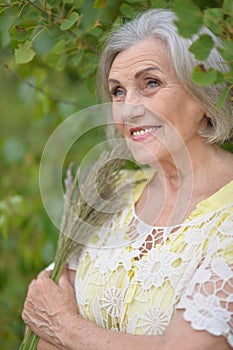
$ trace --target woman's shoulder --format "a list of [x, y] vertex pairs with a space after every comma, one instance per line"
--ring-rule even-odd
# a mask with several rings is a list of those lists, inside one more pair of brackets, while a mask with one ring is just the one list
[[233, 221], [233, 180], [231, 180], [225, 184], [213, 194], [207, 198], [198, 203], [194, 211], [190, 214], [189, 219], [189, 221], [195, 219], [201, 218], [207, 216], [211, 216], [215, 214], [220, 217], [225, 217], [230, 215]]

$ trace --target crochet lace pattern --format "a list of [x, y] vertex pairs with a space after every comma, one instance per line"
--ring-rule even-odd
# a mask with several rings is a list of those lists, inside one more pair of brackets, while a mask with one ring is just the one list
[[[233, 246], [232, 242], [233, 226], [233, 181], [215, 196], [199, 204], [198, 208], [183, 224], [166, 227], [157, 227], [146, 224], [135, 214], [133, 202], [120, 213], [116, 214], [108, 224], [107, 230], [98, 233], [91, 238], [92, 246], [80, 246], [69, 262], [69, 267], [76, 270], [75, 287], [77, 302], [80, 314], [85, 318], [90, 320], [101, 326], [112, 330], [134, 334], [161, 335], [169, 324], [176, 309], [184, 309], [184, 319], [189, 322], [194, 330], [205, 330], [216, 336], [222, 335], [227, 338], [229, 344], [233, 347]], [[230, 195], [225, 202], [225, 193]]]

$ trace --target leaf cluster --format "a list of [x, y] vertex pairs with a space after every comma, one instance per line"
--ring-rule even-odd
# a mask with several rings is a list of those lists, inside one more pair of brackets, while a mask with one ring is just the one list
[[[233, 86], [233, 4], [232, 0], [224, 0], [219, 7], [208, 7], [201, 10], [194, 2], [182, 0], [175, 0], [174, 5], [174, 10], [178, 17], [176, 24], [180, 34], [184, 37], [190, 38], [194, 35], [196, 35], [203, 25], [207, 26], [212, 33], [217, 37], [221, 39], [221, 44], [216, 44], [210, 35], [206, 34], [199, 35], [195, 42], [190, 46], [190, 50], [195, 56], [195, 58], [201, 63], [193, 70], [192, 77], [193, 81], [199, 85], [203, 86], [207, 86], [220, 83], [226, 83], [226, 86], [219, 98], [217, 108], [221, 108], [222, 105]], [[208, 69], [205, 66], [205, 61], [209, 56], [211, 51], [214, 47], [217, 49], [226, 63], [227, 69], [226, 73], [223, 73], [212, 68]]]
[[[200, 62], [192, 76], [198, 84], [204, 85], [213, 84], [223, 81], [229, 86], [224, 90], [219, 102], [220, 107], [233, 85], [233, 45], [232, 0], [74, 0], [0, 0], [0, 79], [1, 83], [0, 96], [0, 152], [1, 156], [0, 171], [0, 189], [1, 193], [0, 206], [0, 337], [2, 350], [17, 349], [23, 336], [24, 328], [20, 317], [27, 286], [30, 280], [53, 259], [57, 232], [48, 217], [41, 202], [38, 181], [39, 166], [42, 152], [48, 138], [52, 132], [65, 118], [81, 108], [95, 104], [98, 100], [94, 88], [96, 84], [95, 77], [98, 61], [98, 55], [105, 40], [106, 35], [114, 25], [132, 18], [136, 12], [151, 8], [174, 8], [178, 17], [177, 25], [183, 36], [189, 37], [196, 33], [203, 23], [223, 41], [223, 46], [217, 48], [229, 67], [228, 72], [223, 75], [205, 68], [204, 61], [213, 46], [210, 36], [199, 37], [190, 49]], [[80, 139], [79, 145], [73, 144], [72, 157], [78, 165], [84, 155], [102, 139], [96, 130]], [[232, 144], [226, 144], [225, 148], [233, 152]]]

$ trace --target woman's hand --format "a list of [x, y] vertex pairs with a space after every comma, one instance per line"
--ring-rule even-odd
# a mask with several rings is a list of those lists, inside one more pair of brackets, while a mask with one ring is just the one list
[[[40, 337], [39, 342], [37, 348], [37, 350], [58, 350], [58, 348], [57, 346], [53, 345], [50, 343], [49, 343], [41, 338]], [[59, 348], [59, 349], [63, 349], [64, 348]]]
[[65, 322], [67, 324], [77, 316], [77, 306], [73, 287], [70, 283], [67, 269], [65, 268], [59, 281], [58, 285], [49, 278], [51, 271], [44, 271], [40, 273], [37, 279], [32, 281], [28, 289], [27, 297], [25, 301], [22, 317], [26, 325], [36, 333], [41, 338], [50, 343], [55, 345], [58, 349], [63, 347], [65, 334], [63, 334], [64, 326]]

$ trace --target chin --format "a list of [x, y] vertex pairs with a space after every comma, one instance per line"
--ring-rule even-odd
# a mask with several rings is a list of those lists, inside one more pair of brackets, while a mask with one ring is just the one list
[[158, 161], [157, 157], [152, 153], [152, 152], [140, 147], [130, 147], [129, 149], [134, 159], [138, 164], [143, 165], [151, 165], [151, 166], [157, 163]]
[[168, 151], [165, 147], [158, 144], [152, 148], [147, 147], [143, 146], [140, 144], [133, 144], [131, 143], [127, 145], [133, 157], [138, 164], [144, 165], [148, 165], [152, 167], [154, 167], [159, 164], [158, 163], [162, 162], [171, 156]]

